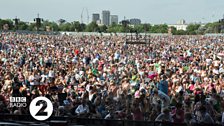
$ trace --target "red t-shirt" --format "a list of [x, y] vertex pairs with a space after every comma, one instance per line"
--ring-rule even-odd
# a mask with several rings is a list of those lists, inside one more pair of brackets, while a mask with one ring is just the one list
[[79, 50], [75, 49], [77, 50], [74, 51], [77, 56], [79, 54]]
[[194, 91], [194, 85], [192, 83], [189, 88], [189, 90]]

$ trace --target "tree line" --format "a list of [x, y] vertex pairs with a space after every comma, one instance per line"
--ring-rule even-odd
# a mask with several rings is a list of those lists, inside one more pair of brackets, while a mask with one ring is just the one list
[[[99, 25], [95, 22], [92, 22], [88, 24], [80, 23], [79, 21], [67, 22], [64, 20], [58, 20], [61, 22], [57, 23], [52, 21], [46, 20], [41, 23], [40, 31], [48, 31], [46, 30], [54, 31], [61, 31], [82, 32], [100, 32], [109, 33], [130, 32], [136, 32], [140, 33], [144, 32], [149, 33], [168, 33], [169, 29], [168, 25], [167, 24], [153, 25], [149, 24], [129, 25], [116, 24], [114, 23], [109, 26], [103, 25]], [[174, 27], [171, 27], [171, 33], [175, 35], [193, 35], [209, 33], [224, 33], [224, 22], [212, 22], [214, 23], [209, 23], [204, 26], [203, 26], [199, 24], [190, 24], [188, 25], [186, 30], [178, 30]], [[20, 20], [16, 28], [14, 22], [14, 21], [10, 19], [0, 19], [0, 30], [4, 30], [4, 25], [7, 24], [8, 28], [8, 30], [23, 30], [36, 31], [36, 23], [28, 23], [21, 21]]]

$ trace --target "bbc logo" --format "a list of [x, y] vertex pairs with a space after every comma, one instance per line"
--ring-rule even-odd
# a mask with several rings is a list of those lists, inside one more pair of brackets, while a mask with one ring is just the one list
[[26, 102], [26, 97], [10, 97], [10, 102]]

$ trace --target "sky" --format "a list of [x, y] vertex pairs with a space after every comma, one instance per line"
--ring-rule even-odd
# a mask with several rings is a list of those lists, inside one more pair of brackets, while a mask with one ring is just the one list
[[14, 18], [17, 16], [20, 20], [28, 22], [33, 21], [39, 12], [40, 17], [44, 19], [44, 20], [57, 21], [60, 19], [64, 19], [69, 22], [74, 21], [81, 21], [81, 15], [83, 9], [83, 20], [86, 24], [88, 15], [91, 22], [93, 13], [97, 13], [102, 14], [102, 10], [110, 10], [111, 14], [119, 16], [119, 21], [124, 19], [125, 16], [127, 20], [128, 19], [133, 18], [138, 18], [142, 20], [142, 23], [161, 24], [165, 23], [168, 24], [175, 24], [179, 20], [184, 19], [188, 23], [197, 22], [201, 22], [203, 23], [215, 21], [223, 17], [224, 11], [224, 0], [0, 0], [0, 18], [3, 19]]

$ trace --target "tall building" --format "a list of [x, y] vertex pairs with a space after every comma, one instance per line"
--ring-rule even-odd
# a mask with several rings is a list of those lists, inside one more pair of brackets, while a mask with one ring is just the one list
[[133, 25], [137, 25], [141, 24], [141, 20], [136, 18], [132, 18], [134, 19], [130, 19], [130, 24]]
[[111, 15], [110, 18], [110, 24], [114, 24], [112, 23], [118, 24], [118, 15]]
[[92, 14], [92, 21], [95, 22], [99, 21], [100, 19], [100, 14], [96, 13]]
[[176, 23], [182, 25], [187, 23], [186, 22], [184, 19], [183, 19], [180, 20]]
[[110, 23], [110, 11], [106, 10], [102, 11], [102, 24], [107, 25], [111, 24]]

